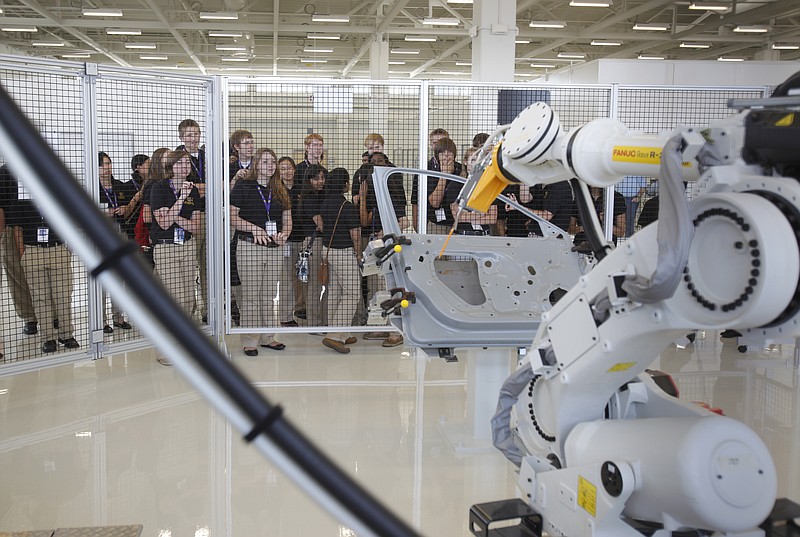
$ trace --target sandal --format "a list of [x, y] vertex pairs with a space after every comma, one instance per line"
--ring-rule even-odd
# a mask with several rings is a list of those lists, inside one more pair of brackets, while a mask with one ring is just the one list
[[268, 349], [277, 351], [281, 351], [285, 349], [286, 345], [282, 343], [274, 341], [272, 343], [264, 345], [260, 345], [260, 347]]
[[255, 348], [251, 348], [245, 347], [247, 348], [243, 348], [243, 353], [247, 356], [257, 356], [259, 351]]

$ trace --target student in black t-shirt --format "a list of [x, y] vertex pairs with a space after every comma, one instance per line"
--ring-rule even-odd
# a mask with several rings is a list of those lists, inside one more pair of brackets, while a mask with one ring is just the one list
[[[200, 195], [193, 183], [188, 180], [192, 169], [189, 153], [183, 150], [168, 152], [164, 158], [164, 178], [155, 182], [150, 192], [150, 203], [153, 219], [150, 234], [153, 250], [156, 273], [162, 281], [166, 289], [177, 303], [187, 314], [191, 315], [195, 304], [195, 272], [197, 255], [193, 237], [199, 227], [200, 219], [199, 213]], [[163, 365], [172, 365], [163, 357], [159, 355], [158, 360]]]
[[[99, 200], [101, 211], [114, 221], [119, 231], [129, 238], [133, 238], [133, 226], [128, 219], [134, 210], [134, 198], [137, 194], [136, 189], [130, 182], [123, 182], [113, 178], [113, 164], [108, 154], [104, 152], [99, 152], [98, 157], [100, 187]], [[124, 314], [112, 298], [111, 300], [112, 318], [113, 326], [122, 329], [132, 329], [131, 324], [125, 320]], [[106, 322], [107, 311], [105, 297], [108, 293], [104, 291], [102, 301], [103, 332], [110, 335], [115, 329]]]
[[[308, 179], [300, 185], [300, 194], [298, 200], [299, 207], [298, 212], [300, 221], [294, 222], [294, 226], [298, 226], [304, 237], [303, 248], [310, 251], [306, 301], [306, 316], [309, 326], [324, 326], [327, 313], [323, 305], [324, 299], [320, 299], [322, 291], [318, 275], [323, 243], [321, 234], [324, 227], [328, 223], [323, 221], [321, 206], [325, 196], [326, 172], [321, 165], [312, 165], [307, 169]], [[298, 188], [298, 178], [296, 173], [293, 188]]]
[[[255, 152], [250, 172], [237, 182], [230, 194], [230, 216], [237, 240], [237, 264], [241, 282], [240, 299], [240, 326], [253, 328], [271, 326], [274, 318], [274, 304], [273, 299], [278, 291], [278, 281], [287, 286], [288, 280], [282, 276], [284, 247], [292, 229], [291, 202], [288, 193], [276, 172], [278, 159], [272, 150], [263, 148]], [[244, 354], [255, 357], [258, 353], [257, 345], [267, 349], [279, 351], [285, 349], [285, 345], [275, 340], [273, 334], [242, 334], [241, 338]]]
[[[447, 179], [429, 175], [427, 184], [428, 202], [427, 216], [428, 224], [427, 234], [448, 234], [454, 220], [449, 206], [445, 201], [445, 194], [450, 183]], [[463, 165], [455, 160], [457, 149], [455, 143], [449, 138], [441, 138], [434, 147], [434, 156], [440, 171], [461, 176], [463, 172]], [[452, 183], [456, 185], [460, 191], [460, 183]]]
[[[350, 182], [348, 171], [342, 168], [337, 168], [331, 171], [326, 181], [326, 196], [321, 208], [321, 213], [324, 223], [322, 238], [323, 248], [322, 257], [328, 261], [329, 280], [326, 291], [327, 299], [328, 323], [332, 326], [350, 326], [357, 308], [357, 302], [360, 298], [360, 274], [358, 265], [361, 249], [361, 229], [359, 217], [354, 205], [344, 197]], [[355, 342], [356, 338], [344, 332], [331, 333], [322, 341], [323, 345], [343, 354], [351, 352], [346, 344]]]

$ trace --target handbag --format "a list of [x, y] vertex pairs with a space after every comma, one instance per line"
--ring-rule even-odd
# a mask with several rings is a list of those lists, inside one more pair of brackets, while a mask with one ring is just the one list
[[346, 202], [343, 202], [339, 210], [327, 249], [324, 258], [321, 260], [318, 271], [318, 280], [321, 285], [327, 285], [329, 281], [329, 272], [328, 253], [329, 253], [338, 223], [343, 207]]

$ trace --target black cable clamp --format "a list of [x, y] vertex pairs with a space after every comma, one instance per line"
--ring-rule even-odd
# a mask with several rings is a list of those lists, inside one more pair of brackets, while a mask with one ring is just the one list
[[115, 267], [120, 264], [125, 257], [135, 252], [138, 256], [140, 249], [137, 243], [130, 241], [126, 241], [123, 245], [113, 251], [100, 262], [95, 268], [91, 270], [90, 275], [95, 278], [107, 269]]
[[283, 408], [279, 405], [275, 405], [267, 415], [262, 419], [244, 436], [244, 440], [249, 443], [255, 439], [263, 432], [267, 430], [279, 419], [280, 419], [283, 413]]

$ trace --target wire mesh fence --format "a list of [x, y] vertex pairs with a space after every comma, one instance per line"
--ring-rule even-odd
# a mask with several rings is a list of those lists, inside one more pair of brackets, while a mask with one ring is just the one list
[[[683, 124], [703, 125], [729, 114], [727, 98], [761, 96], [760, 89], [719, 89], [453, 84], [429, 82], [396, 83], [331, 81], [321, 82], [230, 78], [223, 81], [227, 89], [227, 125], [209, 115], [209, 79], [103, 70], [93, 76], [76, 67], [58, 70], [7, 68], [0, 62], [0, 79], [124, 236], [138, 243], [142, 253], [166, 288], [199, 323], [209, 316], [209, 296], [223, 296], [226, 321], [218, 329], [241, 334], [244, 350], [259, 352], [260, 347], [280, 348], [279, 333], [292, 331], [324, 333], [331, 348], [343, 353], [357, 331], [395, 346], [403, 340], [391, 334], [380, 316], [370, 318], [369, 302], [385, 290], [381, 276], [362, 277], [358, 258], [369, 241], [383, 234], [371, 174], [373, 166], [424, 167], [430, 174], [395, 173], [389, 180], [393, 211], [406, 232], [447, 233], [453, 223], [453, 203], [461, 185], [436, 178], [436, 171], [466, 176], [487, 136], [535, 101], [546, 101], [555, 109], [565, 130], [614, 113], [629, 127], [654, 133]], [[55, 340], [55, 351], [80, 350], [101, 354], [121, 345], [144, 341], [122, 310], [88, 281], [84, 267], [59, 243], [57, 230], [46, 230], [22, 187], [13, 182], [13, 171], [2, 175], [7, 225], [3, 235], [2, 330], [5, 362], [50, 354]], [[510, 189], [505, 192], [580, 241], [580, 225], [568, 183]], [[470, 235], [541, 236], [538, 224], [500, 203], [484, 216], [461, 222], [455, 233]], [[614, 214], [618, 237], [630, 236], [654, 183], [644, 178], [628, 178], [616, 188]], [[215, 162], [204, 142], [227, 139], [224, 162]], [[218, 204], [205, 206], [206, 183], [225, 191]], [[42, 257], [28, 277], [20, 260], [34, 249]], [[206, 280], [206, 261], [223, 276], [222, 290]], [[227, 246], [219, 258], [207, 259], [207, 245], [212, 239]], [[596, 192], [598, 212], [605, 210], [604, 192]], [[627, 201], [645, 188], [633, 211]], [[57, 265], [49, 265], [49, 256], [64, 251]], [[322, 261], [326, 261], [328, 281], [320, 282]], [[225, 222], [218, 237], [211, 223]]]

